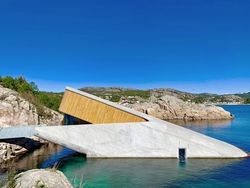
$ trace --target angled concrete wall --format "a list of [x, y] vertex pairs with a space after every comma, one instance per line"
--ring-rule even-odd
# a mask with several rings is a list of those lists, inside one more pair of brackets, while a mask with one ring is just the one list
[[169, 123], [157, 122], [144, 122], [140, 123], [104, 124], [100, 125], [77, 125], [61, 127], [37, 127], [37, 136], [70, 148], [82, 153], [87, 154], [87, 157], [120, 158], [126, 157], [128, 158], [133, 157], [164, 158], [178, 158], [178, 152], [179, 148], [186, 148], [186, 156], [189, 158], [235, 158], [244, 157], [248, 156], [245, 152], [229, 144], [195, 132]]

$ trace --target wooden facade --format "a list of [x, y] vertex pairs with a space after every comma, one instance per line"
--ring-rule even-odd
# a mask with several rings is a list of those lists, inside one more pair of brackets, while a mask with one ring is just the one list
[[69, 90], [66, 90], [63, 97], [59, 110], [64, 113], [80, 119], [88, 122], [94, 124], [114, 123], [131, 122], [142, 122], [147, 121], [141, 117], [135, 115], [128, 112], [122, 110], [113, 106], [86, 96]]

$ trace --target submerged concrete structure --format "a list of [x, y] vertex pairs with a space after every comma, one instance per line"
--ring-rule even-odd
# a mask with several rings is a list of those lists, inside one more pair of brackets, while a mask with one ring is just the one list
[[120, 105], [72, 88], [67, 87], [59, 110], [65, 114], [65, 124], [77, 124], [79, 125], [39, 127], [34, 128], [36, 131], [35, 135], [53, 142], [67, 147], [82, 153], [85, 153], [87, 157], [108, 158], [239, 158], [248, 156], [245, 152], [234, 146], [224, 142], [193, 131], [176, 125], [133, 110]]

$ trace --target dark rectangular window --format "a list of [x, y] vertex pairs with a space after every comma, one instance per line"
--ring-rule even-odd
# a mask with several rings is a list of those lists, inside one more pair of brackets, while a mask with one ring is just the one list
[[87, 124], [91, 124], [89, 122], [85, 121], [69, 115], [68, 114], [64, 114], [64, 125], [72, 125]]
[[179, 148], [179, 161], [181, 162], [185, 162], [186, 158], [186, 149], [184, 148]]

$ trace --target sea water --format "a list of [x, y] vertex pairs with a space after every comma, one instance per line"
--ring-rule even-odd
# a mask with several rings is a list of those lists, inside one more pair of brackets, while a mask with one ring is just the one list
[[[75, 187], [99, 187], [103, 188], [110, 187], [174, 187], [205, 187], [209, 188], [224, 187], [231, 187], [233, 188], [246, 187], [250, 188], [250, 158], [240, 159], [188, 159], [185, 164], [179, 163], [177, 159], [87, 159], [81, 156], [76, 156], [62, 162], [59, 170], [63, 171], [68, 178]], [[213, 121], [185, 122], [179, 122], [179, 124], [188, 128], [215, 138], [228, 142], [250, 153], [250, 106], [244, 105], [230, 105], [222, 107], [234, 114], [235, 120]]]

